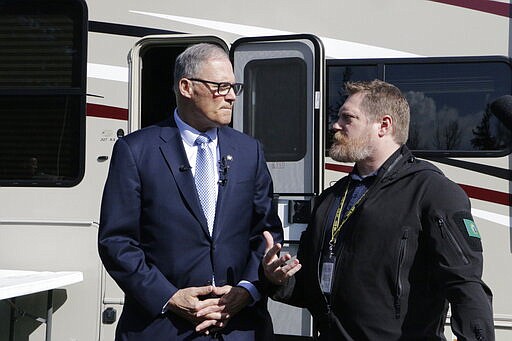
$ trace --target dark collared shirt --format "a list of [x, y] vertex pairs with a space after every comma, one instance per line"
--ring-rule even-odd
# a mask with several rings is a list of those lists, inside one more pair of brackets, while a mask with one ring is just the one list
[[350, 185], [349, 190], [347, 194], [347, 200], [344, 206], [342, 213], [342, 217], [344, 217], [347, 211], [357, 203], [368, 190], [373, 183], [377, 177], [379, 170], [378, 170], [365, 177], [361, 177], [361, 176], [354, 172], [350, 174]]

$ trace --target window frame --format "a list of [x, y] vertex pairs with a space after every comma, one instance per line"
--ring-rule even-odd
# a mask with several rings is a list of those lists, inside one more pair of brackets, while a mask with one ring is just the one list
[[[508, 65], [510, 72], [509, 78], [512, 80], [512, 64], [510, 58], [503, 56], [466, 56], [464, 57], [423, 57], [401, 58], [363, 59], [333, 59], [327, 60], [326, 67], [326, 83], [329, 84], [329, 68], [333, 67], [348, 66], [364, 66], [375, 67], [377, 70], [378, 79], [386, 81], [386, 66], [391, 65], [439, 64], [462, 63], [504, 63]], [[419, 157], [500, 157], [508, 155], [512, 152], [512, 147], [510, 143], [502, 150], [476, 150], [470, 151], [452, 150], [418, 150], [412, 149], [413, 153]], [[329, 107], [328, 98], [325, 103], [326, 107], [326, 115], [328, 115], [327, 107]], [[326, 116], [326, 127], [328, 128], [329, 117]], [[509, 85], [509, 90], [512, 94], [512, 81]], [[326, 148], [330, 143], [330, 141], [326, 141]], [[498, 97], [507, 93], [496, 95]], [[328, 139], [329, 134], [326, 134], [326, 139]]]
[[[74, 124], [78, 131], [77, 144], [73, 143], [72, 147], [79, 154], [74, 165], [77, 170], [76, 175], [71, 179], [47, 178], [35, 178], [25, 179], [20, 175], [19, 179], [11, 178], [0, 179], [0, 186], [9, 187], [74, 187], [83, 180], [85, 173], [85, 153], [86, 99], [87, 57], [88, 11], [85, 1], [81, 0], [56, 0], [50, 3], [41, 1], [18, 0], [0, 4], [0, 9], [6, 9], [6, 14], [26, 14], [30, 15], [45, 14], [61, 14], [73, 19], [73, 47], [78, 50], [73, 55], [72, 66], [72, 76], [69, 86], [40, 85], [14, 86], [0, 86], [0, 98], [19, 97], [21, 101], [29, 101], [33, 98], [60, 98], [65, 101], [71, 99], [78, 109], [77, 118], [73, 112], [73, 119], [77, 120]], [[20, 150], [20, 153], [30, 152], [30, 150]], [[63, 104], [62, 109], [65, 109]]]

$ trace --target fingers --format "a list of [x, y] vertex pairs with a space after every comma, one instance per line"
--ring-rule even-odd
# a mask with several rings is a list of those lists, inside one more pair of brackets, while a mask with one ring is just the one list
[[266, 231], [264, 231], [263, 234], [266, 244], [266, 248], [265, 253], [267, 253], [274, 245], [274, 241], [272, 236], [270, 232]]
[[213, 290], [213, 286], [209, 285], [210, 286], [197, 287], [193, 287], [189, 288], [191, 291], [191, 296], [196, 296], [194, 297], [201, 296], [205, 296], [210, 294]]
[[288, 281], [288, 279], [294, 275], [300, 270], [302, 266], [297, 258], [290, 261], [291, 257], [290, 255], [284, 255], [264, 268], [265, 275], [272, 283], [280, 285]]
[[268, 264], [272, 262], [277, 256], [277, 255], [281, 249], [281, 245], [279, 243], [275, 244], [274, 243], [272, 235], [267, 231], [264, 231], [263, 234], [264, 237], [266, 242], [266, 247], [265, 254], [263, 258], [263, 265]]
[[201, 317], [201, 320], [214, 320], [221, 321], [229, 319], [232, 315], [226, 312], [216, 311], [215, 312], [211, 312], [207, 314], [198, 317]]
[[218, 296], [222, 296], [230, 292], [232, 288], [232, 286], [226, 285], [225, 286], [219, 287], [213, 287], [212, 290], [213, 294]]
[[294, 260], [285, 266], [280, 268], [284, 274], [284, 279], [286, 280], [294, 275], [300, 270], [302, 266], [298, 260], [296, 259], [294, 259]]
[[277, 259], [277, 255], [280, 251], [282, 247], [281, 246], [280, 244], [275, 244], [274, 246], [270, 248], [263, 258], [263, 265], [268, 265], [270, 264]]
[[208, 307], [214, 307], [219, 305], [219, 302], [220, 298], [210, 298], [200, 301], [198, 301], [195, 305], [195, 310], [198, 311], [199, 311]]
[[275, 271], [277, 269], [286, 265], [287, 261], [291, 259], [291, 255], [287, 254], [286, 254], [268, 264], [264, 267], [264, 270], [271, 272]]
[[229, 285], [227, 285], [220, 287], [213, 287], [211, 292], [219, 298], [208, 299], [197, 303], [196, 306], [197, 311], [196, 316], [201, 317], [205, 319], [215, 319], [217, 320], [222, 319], [229, 318], [229, 313], [230, 309], [226, 305], [230, 305], [232, 301], [236, 298], [237, 289], [245, 291], [244, 289], [233, 287]]
[[[176, 292], [169, 301], [169, 309], [174, 312], [187, 319], [196, 325], [196, 331], [201, 333], [208, 334], [213, 330], [224, 328], [231, 316], [237, 313], [250, 302], [250, 296], [248, 292], [242, 288], [227, 285], [220, 287], [207, 286], [201, 287], [193, 287], [181, 289]], [[201, 296], [205, 296], [211, 294], [219, 296], [215, 298], [201, 299]]]
[[213, 294], [218, 295], [223, 297], [204, 300], [196, 305], [196, 309], [200, 307], [202, 308], [196, 312], [195, 317], [201, 321], [196, 326], [196, 331], [208, 335], [212, 331], [218, 330], [224, 328], [232, 315], [228, 311], [226, 304], [222, 300], [231, 292], [232, 286], [227, 285], [222, 287], [213, 287], [212, 290]]
[[201, 333], [203, 333], [207, 335], [209, 334], [209, 329], [213, 327], [222, 328], [228, 323], [224, 321], [212, 320], [205, 320], [197, 325], [195, 328], [196, 332]]
[[226, 327], [229, 322], [229, 319], [228, 319], [220, 321], [218, 320], [208, 320], [204, 321], [197, 325], [196, 326], [195, 330], [199, 333], [203, 333], [206, 335], [217, 332]]
[[205, 316], [212, 313], [224, 311], [225, 305], [223, 304], [219, 304], [220, 299], [209, 299], [208, 302], [204, 301], [197, 304], [196, 307], [196, 316], [198, 317]]
[[[176, 313], [189, 319], [194, 318], [194, 315], [197, 311], [205, 306], [216, 304], [218, 302], [210, 302], [200, 301], [199, 297], [210, 294], [213, 290], [212, 286], [206, 286], [202, 287], [192, 287], [180, 289], [169, 299], [168, 304], [168, 309]], [[198, 304], [203, 304], [198, 308], [196, 307]]]

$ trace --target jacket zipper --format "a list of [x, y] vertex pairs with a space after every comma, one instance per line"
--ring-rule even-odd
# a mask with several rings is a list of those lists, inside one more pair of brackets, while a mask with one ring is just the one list
[[457, 253], [463, 260], [464, 264], [469, 264], [469, 260], [468, 259], [464, 253], [461, 246], [453, 235], [451, 231], [446, 227], [446, 223], [445, 222], [442, 218], [438, 218], [437, 222], [441, 232], [442, 237], [445, 238], [445, 232], [449, 240], [453, 246], [454, 246]]
[[395, 318], [399, 320], [401, 313], [401, 305], [400, 301], [402, 294], [402, 282], [401, 277], [402, 267], [405, 261], [406, 252], [407, 248], [408, 233], [408, 229], [405, 229], [402, 236], [401, 241], [400, 239], [399, 256], [397, 265], [396, 278], [396, 285], [394, 305], [395, 311]]

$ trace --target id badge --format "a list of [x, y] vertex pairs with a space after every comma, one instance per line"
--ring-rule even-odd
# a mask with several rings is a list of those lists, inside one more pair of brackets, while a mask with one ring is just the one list
[[330, 258], [327, 260], [325, 260], [322, 264], [321, 280], [320, 283], [322, 292], [330, 294], [332, 285], [333, 276], [334, 272], [335, 258]]

